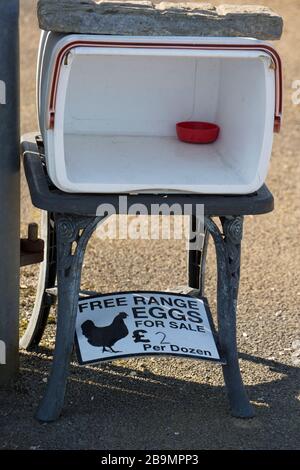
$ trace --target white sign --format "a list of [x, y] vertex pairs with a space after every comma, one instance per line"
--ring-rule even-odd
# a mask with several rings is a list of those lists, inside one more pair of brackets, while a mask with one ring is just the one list
[[220, 361], [220, 356], [217, 349], [212, 329], [212, 320], [205, 300], [182, 295], [160, 292], [128, 292], [122, 293], [102, 295], [86, 298], [79, 301], [76, 325], [76, 335], [75, 340], [79, 364], [85, 364], [125, 357], [144, 355], [172, 355], [200, 359]]

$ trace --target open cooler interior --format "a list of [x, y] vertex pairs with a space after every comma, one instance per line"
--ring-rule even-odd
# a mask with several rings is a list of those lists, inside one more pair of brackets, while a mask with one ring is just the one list
[[[266, 175], [272, 144], [275, 100], [274, 95], [274, 71], [270, 66], [270, 58], [262, 52], [256, 51], [245, 52], [145, 50], [76, 47], [71, 51], [61, 66], [57, 92], [57, 105], [54, 129], [48, 155], [55, 153], [56, 167], [49, 161], [55, 183], [63, 190], [79, 192], [127, 192], [142, 191], [218, 193], [248, 193], [260, 188]], [[176, 134], [176, 123], [182, 121], [206, 121], [218, 124], [222, 130], [216, 143], [205, 145], [189, 144], [178, 141]]]

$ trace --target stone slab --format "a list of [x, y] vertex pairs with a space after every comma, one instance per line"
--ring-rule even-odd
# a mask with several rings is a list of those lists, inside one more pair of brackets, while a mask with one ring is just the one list
[[281, 17], [267, 7], [252, 5], [223, 5], [216, 7], [209, 3], [189, 2], [174, 3], [166, 2], [155, 4], [149, 1], [129, 1], [125, 2], [100, 0], [38, 0], [38, 16], [40, 28], [44, 30], [65, 33], [131, 35], [142, 36], [174, 36], [249, 37], [266, 40], [277, 40], [281, 37], [283, 26], [283, 21]]

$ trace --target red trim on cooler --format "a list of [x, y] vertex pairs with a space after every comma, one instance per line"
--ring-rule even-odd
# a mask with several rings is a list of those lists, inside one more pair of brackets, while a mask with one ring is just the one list
[[66, 54], [74, 47], [100, 47], [123, 48], [136, 48], [159, 49], [178, 49], [201, 50], [255, 50], [264, 52], [270, 55], [275, 65], [275, 105], [274, 128], [274, 132], [280, 132], [282, 112], [282, 90], [283, 86], [282, 73], [282, 66], [281, 59], [277, 51], [272, 47], [268, 45], [237, 45], [225, 44], [221, 45], [211, 44], [200, 45], [186, 44], [179, 44], [153, 43], [149, 42], [145, 43], [136, 43], [93, 41], [81, 41], [77, 40], [70, 43], [63, 47], [59, 52], [57, 56], [53, 73], [52, 80], [49, 104], [49, 115], [48, 128], [53, 130], [55, 119], [56, 99], [60, 67]]
[[281, 116], [275, 116], [274, 125], [274, 132], [276, 133], [280, 133], [281, 127], [281, 120], [282, 120]]

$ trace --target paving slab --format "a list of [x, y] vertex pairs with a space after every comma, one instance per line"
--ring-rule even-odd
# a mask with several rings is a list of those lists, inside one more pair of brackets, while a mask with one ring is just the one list
[[156, 4], [149, 1], [132, 1], [128, 2], [89, 0], [39, 0], [38, 5], [38, 16], [40, 28], [44, 30], [65, 33], [103, 34], [127, 35], [166, 36], [172, 35], [179, 36], [248, 37], [266, 40], [277, 40], [281, 37], [283, 26], [282, 17], [267, 7], [254, 5], [221, 5], [216, 7], [209, 3], [189, 2], [163, 2]]

